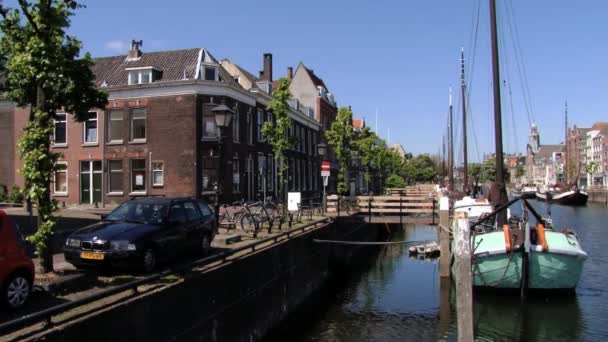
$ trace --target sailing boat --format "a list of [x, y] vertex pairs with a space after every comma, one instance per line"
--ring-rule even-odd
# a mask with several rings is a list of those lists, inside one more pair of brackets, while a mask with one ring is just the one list
[[[581, 276], [584, 262], [587, 258], [587, 253], [583, 251], [578, 238], [574, 232], [566, 230], [559, 232], [553, 229], [550, 220], [542, 218], [525, 199], [516, 198], [507, 203], [506, 190], [504, 186], [500, 92], [496, 22], [496, 9], [495, 0], [490, 0], [494, 104], [495, 137], [496, 141], [496, 180], [493, 188], [499, 196], [491, 198], [499, 209], [486, 216], [471, 226], [471, 238], [474, 260], [472, 267], [473, 279], [473, 286], [478, 289], [482, 288], [499, 289], [520, 289], [523, 293], [527, 290], [559, 290], [574, 291]], [[518, 201], [523, 201], [523, 214], [521, 218], [506, 218], [506, 209]], [[492, 229], [479, 229], [480, 226], [496, 217], [496, 225], [491, 225]], [[528, 211], [537, 221], [536, 227], [530, 227], [528, 223]]]
[[[543, 192], [536, 192], [536, 196], [538, 200], [564, 205], [580, 206], [586, 204], [588, 200], [588, 194], [585, 192], [579, 189], [576, 183], [578, 180], [577, 178], [575, 182], [570, 188], [562, 188], [558, 187], [550, 188]], [[565, 133], [566, 143], [564, 163], [568, 161], [567, 134], [567, 101], [565, 107], [565, 126], [566, 131]], [[563, 171], [567, 173], [567, 168]]]

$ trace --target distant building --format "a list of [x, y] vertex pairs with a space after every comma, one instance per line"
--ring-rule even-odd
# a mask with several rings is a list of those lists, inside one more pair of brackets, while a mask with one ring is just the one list
[[390, 149], [394, 151], [404, 160], [406, 159], [406, 152], [404, 148], [401, 144], [395, 144], [391, 146]]
[[526, 182], [535, 184], [538, 186], [549, 186], [559, 182], [564, 182], [564, 167], [563, 156], [565, 145], [561, 144], [552, 145], [546, 144], [541, 146], [537, 124], [533, 124], [529, 136], [529, 142], [527, 146], [526, 163]]

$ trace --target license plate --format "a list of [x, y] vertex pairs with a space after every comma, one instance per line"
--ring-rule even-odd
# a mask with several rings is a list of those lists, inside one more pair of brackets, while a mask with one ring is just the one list
[[81, 252], [81, 253], [80, 257], [83, 259], [102, 260], [104, 259], [104, 255], [103, 253], [91, 252]]

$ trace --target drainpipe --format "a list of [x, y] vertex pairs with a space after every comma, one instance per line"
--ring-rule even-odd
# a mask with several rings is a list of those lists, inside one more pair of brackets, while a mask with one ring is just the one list
[[[105, 208], [106, 204], [106, 195], [105, 197], [106, 191], [106, 183], [107, 169], [105, 156], [105, 152], [106, 140], [107, 134], [105, 125], [101, 126], [104, 128], [104, 133], [102, 137], [102, 159], [101, 157], [102, 163], [102, 169], [101, 192], [101, 196], [102, 208]], [[106, 122], [105, 112], [104, 117], [102, 122]], [[91, 174], [91, 177], [93, 177], [93, 174]]]

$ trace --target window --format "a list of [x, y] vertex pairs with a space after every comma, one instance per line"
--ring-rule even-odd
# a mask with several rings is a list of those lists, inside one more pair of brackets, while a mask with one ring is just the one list
[[57, 113], [54, 122], [54, 130], [53, 145], [63, 145], [67, 144], [67, 134], [66, 113]]
[[128, 85], [146, 84], [154, 82], [154, 71], [152, 67], [148, 67], [144, 69], [133, 70], [129, 68], [127, 70], [129, 71], [128, 76]]
[[108, 142], [113, 143], [122, 143], [123, 139], [123, 123], [124, 115], [122, 110], [111, 110], [108, 115], [108, 131], [107, 135], [108, 139]]
[[131, 159], [131, 192], [146, 192], [146, 181], [145, 177], [146, 173], [145, 167], [146, 161], [145, 159]]
[[240, 170], [239, 159], [238, 154], [235, 154], [233, 158], [232, 165], [232, 188], [233, 192], [237, 193], [240, 192]]
[[68, 190], [67, 175], [67, 162], [57, 162], [54, 173], [54, 193], [61, 195], [67, 195]]
[[206, 138], [214, 138], [218, 136], [217, 131], [217, 129], [215, 121], [213, 114], [205, 114], [203, 118], [203, 137]]
[[214, 67], [204, 67], [204, 80], [212, 81], [216, 81], [216, 73], [217, 75], [216, 68]]
[[196, 221], [201, 220], [202, 216], [197, 207], [193, 202], [189, 201], [185, 202], [184, 203], [184, 208], [187, 215], [188, 220], [191, 221]]
[[131, 141], [142, 141], [146, 139], [146, 114], [145, 109], [141, 108], [133, 108], [131, 114]]
[[266, 179], [265, 177], [266, 173], [265, 156], [262, 154], [258, 154], [258, 182], [257, 180], [258, 190], [260, 192], [264, 190], [264, 184]]
[[213, 214], [212, 210], [211, 210], [207, 204], [200, 200], [196, 202], [203, 216], [209, 216]]
[[253, 126], [252, 113], [250, 110], [247, 114], [247, 143], [252, 145], [253, 143]]
[[153, 186], [163, 186], [164, 184], [164, 165], [162, 161], [155, 161], [157, 162], [152, 162], [152, 176]]
[[187, 222], [186, 214], [185, 212], [183, 203], [179, 203], [172, 205], [170, 212], [169, 219], [169, 222], [182, 224]]
[[234, 109], [234, 113], [232, 123], [232, 129], [233, 141], [235, 142], [239, 142], [240, 140], [240, 123], [239, 116], [240, 118], [240, 113], [239, 109], [235, 107]]
[[262, 110], [258, 109], [257, 114], [257, 140], [258, 142], [262, 142], [263, 140], [262, 129], [264, 121], [263, 112]]
[[108, 175], [109, 179], [108, 182], [109, 192], [112, 193], [122, 194], [124, 190], [123, 189], [123, 173], [122, 160], [108, 160], [108, 171], [109, 169]]
[[89, 112], [87, 119], [84, 123], [83, 128], [84, 126], [84, 144], [92, 144], [97, 143], [97, 112]]
[[268, 155], [267, 159], [267, 167], [266, 171], [267, 183], [267, 190], [269, 191], [273, 191], [274, 187], [274, 159], [272, 155]]

